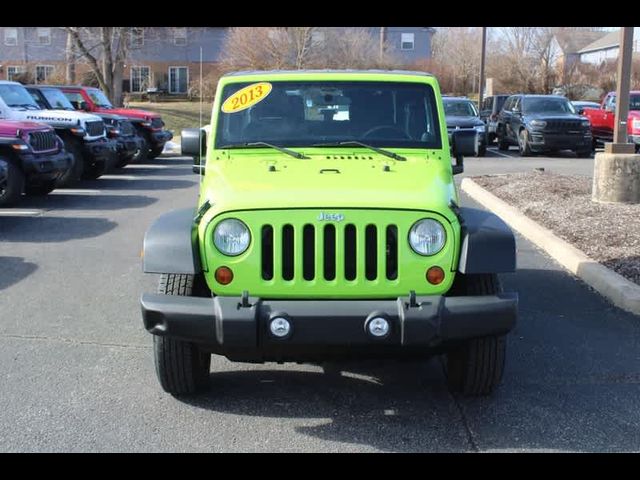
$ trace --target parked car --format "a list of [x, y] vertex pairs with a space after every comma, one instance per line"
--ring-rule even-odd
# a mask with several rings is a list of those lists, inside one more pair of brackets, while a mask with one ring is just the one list
[[115, 160], [115, 143], [107, 139], [104, 123], [98, 116], [74, 111], [58, 110], [45, 110], [40, 107], [22, 84], [9, 81], [0, 81], [0, 119], [41, 122], [52, 126], [63, 141], [65, 145], [66, 150], [74, 156], [76, 160], [71, 169], [58, 179], [57, 186], [64, 187], [75, 185], [81, 178], [94, 179], [99, 177], [111, 168]]
[[480, 110], [480, 118], [485, 122], [487, 130], [487, 140], [490, 145], [496, 141], [496, 131], [498, 115], [509, 95], [493, 95], [485, 98], [483, 100], [482, 106]]
[[592, 139], [590, 123], [588, 119], [577, 114], [568, 99], [562, 96], [546, 95], [519, 95], [510, 96], [505, 103], [498, 117], [497, 136], [499, 150], [507, 151], [510, 145], [517, 145], [521, 156], [525, 156], [543, 152], [554, 152], [562, 150], [573, 150], [581, 158], [590, 157], [592, 150]]
[[593, 108], [597, 109], [600, 108], [600, 104], [596, 103], [597, 102], [583, 101], [573, 101], [571, 102], [575, 109], [577, 114], [581, 115], [584, 113], [584, 109], [587, 108]]
[[136, 129], [141, 139], [141, 146], [139, 154], [132, 159], [136, 162], [140, 162], [157, 157], [162, 153], [165, 143], [171, 140], [173, 136], [171, 132], [164, 129], [165, 124], [157, 113], [139, 109], [115, 108], [103, 92], [97, 88], [81, 86], [61, 86], [60, 88], [69, 99], [74, 107], [78, 110], [94, 113], [109, 113], [123, 116], [130, 120]]
[[480, 118], [475, 104], [470, 99], [461, 97], [443, 97], [442, 99], [446, 121], [446, 125], [450, 140], [453, 131], [462, 129], [473, 130], [476, 134], [476, 138], [475, 157], [481, 157], [486, 154], [487, 142], [486, 125]]
[[[142, 140], [129, 120], [122, 116], [108, 113], [98, 112], [95, 114], [103, 120], [107, 133], [107, 137], [113, 140], [116, 145], [117, 160], [114, 166], [118, 168], [125, 166], [139, 151], [142, 145]], [[33, 97], [36, 102], [41, 108], [51, 110], [55, 109], [57, 110], [76, 111], [68, 99], [60, 89], [54, 86], [34, 85], [30, 85], [26, 87]]]
[[234, 72], [221, 78], [216, 89], [210, 142], [201, 128], [182, 130], [182, 153], [203, 157], [202, 179], [197, 206], [164, 213], [146, 231], [143, 249], [144, 272], [161, 274], [158, 294], [144, 293], [141, 299], [143, 325], [154, 337], [156, 372], [162, 389], [174, 395], [192, 394], [209, 386], [211, 354], [245, 362], [286, 361], [313, 362], [344, 358], [407, 358], [445, 354], [449, 389], [467, 395], [488, 395], [500, 382], [505, 360], [505, 335], [516, 325], [517, 293], [501, 292], [497, 274], [515, 270], [515, 240], [512, 232], [494, 213], [460, 206], [454, 175], [463, 171], [463, 156], [475, 153], [476, 133], [469, 129], [455, 130], [449, 149], [443, 106], [436, 78], [421, 72], [341, 71]]
[[[593, 138], [593, 148], [599, 143], [609, 142], [613, 141], [613, 134], [615, 119], [616, 92], [609, 92], [603, 99], [601, 104], [596, 107], [584, 109], [583, 115], [590, 120]], [[631, 91], [629, 98], [629, 111], [627, 121], [627, 132], [629, 141], [635, 144], [636, 153], [640, 151], [640, 91]]]
[[56, 187], [56, 180], [62, 176], [72, 167], [75, 160], [71, 154], [65, 151], [63, 142], [52, 127], [48, 125], [34, 122], [0, 121], [0, 206], [6, 206], [16, 203], [24, 192], [28, 195], [46, 195]]

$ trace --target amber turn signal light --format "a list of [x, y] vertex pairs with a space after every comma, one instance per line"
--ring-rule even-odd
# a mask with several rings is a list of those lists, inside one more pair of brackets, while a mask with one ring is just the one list
[[426, 278], [428, 282], [434, 285], [441, 284], [444, 279], [445, 275], [443, 269], [437, 266], [432, 266], [427, 270], [426, 274]]
[[215, 273], [215, 277], [216, 281], [222, 285], [226, 285], [230, 283], [233, 279], [233, 273], [231, 269], [225, 266], [223, 266], [216, 269]]

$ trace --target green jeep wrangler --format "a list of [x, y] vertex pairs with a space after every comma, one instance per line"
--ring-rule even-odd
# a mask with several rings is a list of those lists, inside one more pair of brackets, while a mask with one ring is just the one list
[[144, 238], [144, 272], [162, 274], [158, 294], [143, 293], [141, 300], [144, 327], [154, 335], [155, 368], [163, 390], [175, 395], [191, 394], [208, 387], [211, 353], [244, 362], [289, 361], [317, 363], [369, 358], [423, 358], [443, 353], [450, 390], [469, 395], [488, 395], [501, 380], [505, 358], [505, 336], [516, 324], [518, 294], [502, 292], [497, 274], [515, 271], [515, 241], [512, 232], [498, 217], [482, 210], [460, 207], [453, 175], [463, 170], [463, 156], [475, 154], [475, 130], [454, 132], [449, 143], [439, 85], [433, 76], [415, 71], [319, 71], [269, 71], [232, 73], [221, 78], [216, 93], [210, 130], [192, 129], [182, 131], [182, 152], [195, 158], [194, 170], [203, 175], [197, 208], [171, 211], [156, 219]]

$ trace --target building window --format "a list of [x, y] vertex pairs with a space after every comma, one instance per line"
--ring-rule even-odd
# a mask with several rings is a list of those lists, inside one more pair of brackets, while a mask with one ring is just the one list
[[36, 68], [36, 79], [35, 77], [36, 84], [45, 83], [47, 82], [49, 78], [53, 73], [54, 67], [50, 65], [37, 65]]
[[401, 36], [401, 50], [414, 50], [414, 42], [415, 34], [413, 33], [402, 33]]
[[37, 44], [40, 45], [50, 45], [51, 43], [51, 29], [47, 27], [38, 27], [37, 30]]
[[188, 67], [169, 67], [169, 93], [176, 94], [182, 94], [187, 93], [188, 87]]
[[5, 28], [4, 31], [4, 44], [8, 46], [16, 46], [18, 42], [18, 33], [17, 28]]
[[139, 48], [143, 46], [144, 44], [144, 29], [140, 27], [136, 27], [138, 28], [133, 28], [131, 32], [131, 47], [134, 48]]
[[187, 43], [187, 28], [175, 28], [174, 31], [174, 44], [177, 46], [185, 46]]
[[150, 67], [146, 66], [138, 66], [134, 67], [131, 67], [131, 92], [145, 92], [150, 86]]
[[7, 80], [12, 81], [14, 81], [15, 77], [19, 75], [24, 72], [24, 71], [23, 67], [19, 66], [8, 66], [7, 69]]

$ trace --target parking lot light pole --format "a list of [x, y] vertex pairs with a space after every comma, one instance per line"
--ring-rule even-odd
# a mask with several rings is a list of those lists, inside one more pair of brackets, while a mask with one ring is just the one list
[[627, 129], [629, 98], [631, 67], [633, 35], [634, 27], [622, 27], [620, 34], [620, 43], [617, 74], [616, 108], [615, 117], [613, 143], [605, 143], [605, 153], [635, 153], [634, 145], [627, 143]]
[[480, 71], [479, 86], [478, 107], [479, 112], [482, 107], [484, 83], [485, 58], [486, 52], [486, 27], [482, 27], [481, 57], [480, 62]]

